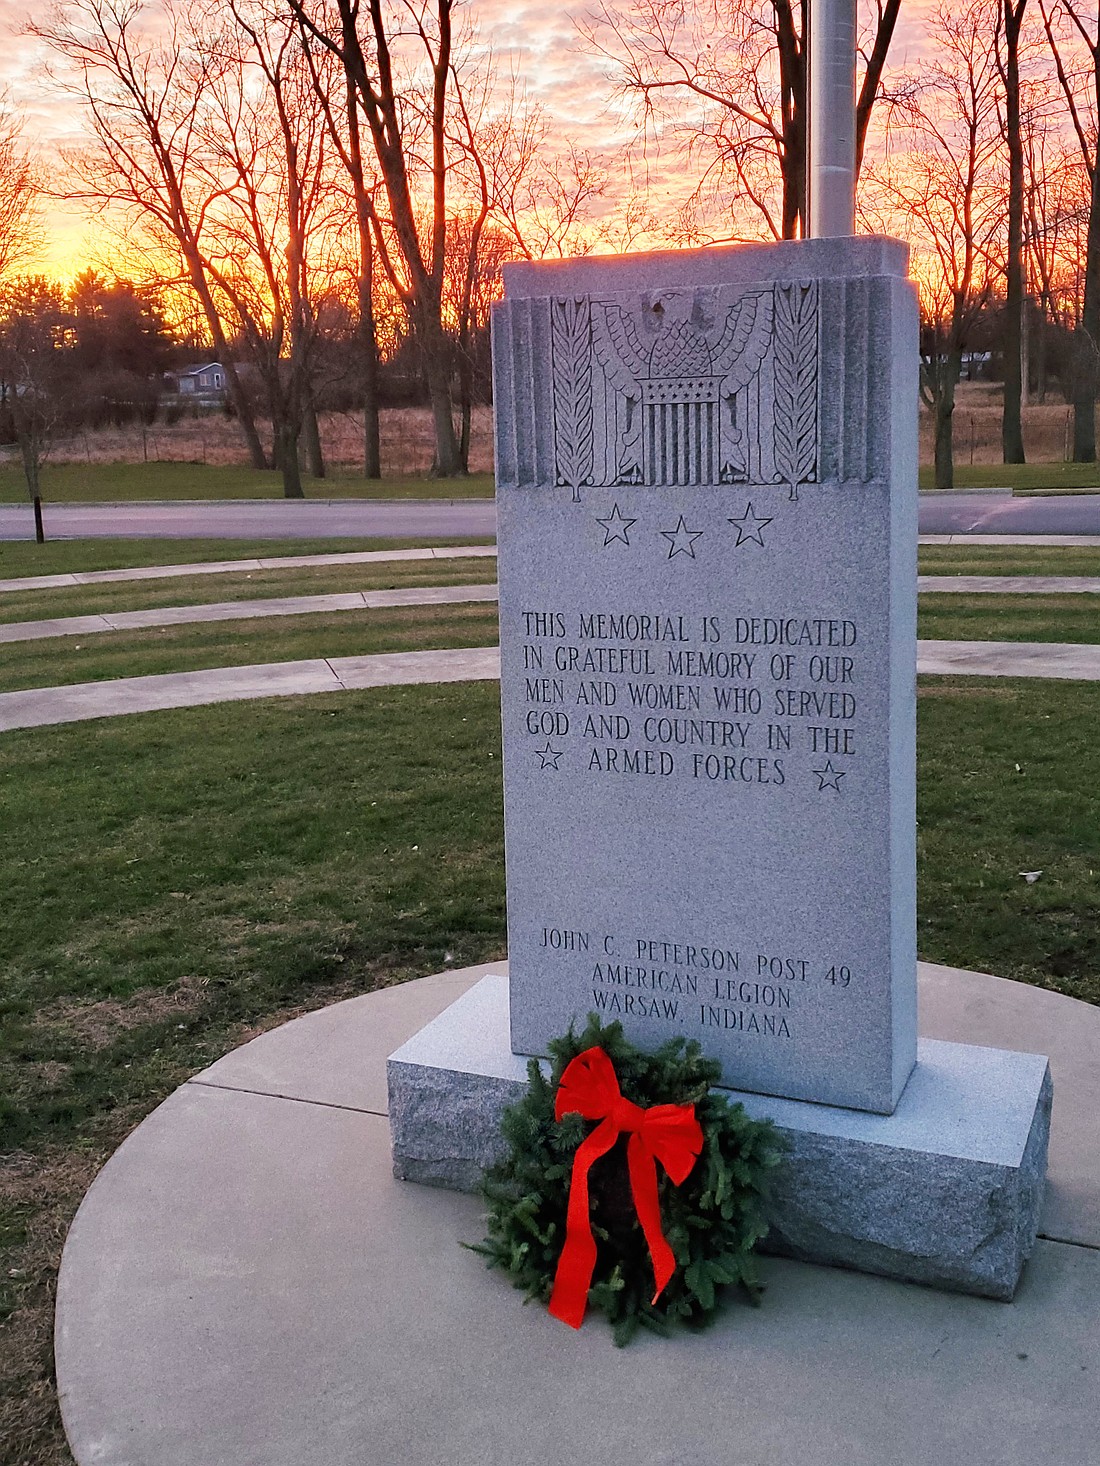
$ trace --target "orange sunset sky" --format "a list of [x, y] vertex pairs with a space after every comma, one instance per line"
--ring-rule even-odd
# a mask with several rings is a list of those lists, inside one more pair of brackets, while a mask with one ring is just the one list
[[[481, 43], [492, 48], [497, 71], [505, 80], [514, 72], [529, 93], [558, 120], [563, 136], [594, 150], [608, 149], [633, 134], [614, 104], [613, 83], [604, 63], [584, 52], [573, 21], [589, 8], [584, 2], [559, 4], [552, 0], [511, 3], [506, 0], [468, 0], [461, 8], [465, 24], [474, 23]], [[59, 90], [48, 74], [44, 48], [21, 32], [33, 10], [23, 0], [0, 0], [0, 88], [26, 122], [27, 137], [47, 166], [47, 176], [62, 150], [82, 143], [81, 117], [74, 103]], [[56, 199], [47, 206], [47, 237], [40, 268], [60, 277], [72, 276], [86, 264], [110, 265], [110, 244], [85, 212]], [[920, 53], [924, 39], [923, 17], [933, 0], [910, 0], [904, 5], [891, 52], [891, 66], [902, 69]], [[645, 161], [637, 149], [638, 167], [648, 166], [654, 207], [659, 211], [663, 199], [673, 202], [681, 189], [682, 170], [669, 167], [671, 160], [652, 153]], [[605, 210], [613, 212], [617, 200], [611, 193], [604, 202]]]

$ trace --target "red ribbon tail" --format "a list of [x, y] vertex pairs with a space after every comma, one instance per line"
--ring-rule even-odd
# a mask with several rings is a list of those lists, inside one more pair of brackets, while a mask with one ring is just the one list
[[566, 1238], [557, 1268], [549, 1308], [551, 1314], [574, 1329], [580, 1328], [584, 1318], [588, 1293], [597, 1257], [597, 1250], [590, 1223], [588, 1178], [591, 1165], [612, 1148], [618, 1136], [617, 1126], [605, 1119], [579, 1146], [574, 1158], [567, 1209]]
[[656, 1287], [651, 1301], [654, 1305], [675, 1271], [675, 1256], [662, 1231], [657, 1176], [656, 1161], [638, 1134], [632, 1134], [628, 1143], [628, 1167], [636, 1211], [651, 1255]]

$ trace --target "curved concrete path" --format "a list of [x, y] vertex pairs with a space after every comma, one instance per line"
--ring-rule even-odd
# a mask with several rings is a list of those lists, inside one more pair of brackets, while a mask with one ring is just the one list
[[497, 647], [418, 651], [218, 668], [0, 693], [0, 731], [79, 721], [122, 714], [215, 704], [221, 702], [341, 691], [382, 686], [499, 679], [499, 651]]
[[[28, 591], [107, 582], [193, 576], [301, 567], [411, 560], [481, 557], [497, 557], [496, 544], [484, 545], [433, 547], [384, 551], [326, 553], [298, 556], [279, 556], [257, 559], [199, 562], [162, 566], [147, 566], [0, 579], [0, 594], [9, 591]], [[1028, 538], [1005, 536], [944, 536], [921, 536], [920, 543], [941, 545], [984, 544], [1018, 546], [1086, 547], [1100, 548], [1100, 536], [1035, 536]], [[953, 579], [957, 577], [928, 577], [932, 579]]]
[[[339, 691], [396, 684], [491, 680], [499, 678], [499, 647], [406, 652], [208, 669], [0, 693], [0, 731], [79, 721], [122, 714], [253, 699]], [[918, 675], [948, 675], [1100, 680], [1100, 645], [927, 641], [918, 643]]]
[[184, 624], [303, 615], [338, 611], [497, 601], [496, 584], [466, 585], [414, 587], [388, 590], [322, 594], [158, 608], [0, 624], [0, 644], [73, 635], [92, 635], [107, 632]]
[[1047, 1052], [1056, 1081], [1048, 1190], [1039, 1241], [1011, 1305], [776, 1259], [762, 1260], [768, 1291], [759, 1310], [732, 1303], [712, 1331], [665, 1340], [645, 1336], [618, 1352], [598, 1316], [576, 1334], [522, 1297], [462, 1245], [483, 1235], [477, 1199], [397, 1182], [390, 1175], [384, 1058], [492, 966], [423, 979], [318, 1011], [253, 1041], [185, 1084], [132, 1134], [91, 1186], [68, 1236], [59, 1276], [55, 1356], [62, 1413], [78, 1466], [544, 1466], [560, 1461], [630, 1466], [1095, 1466], [1100, 1429], [1100, 1126], [1100, 1009], [1000, 979], [921, 964], [921, 1031], [937, 1038]]
[[28, 591], [105, 583], [311, 567], [464, 558], [497, 557], [496, 545], [482, 545], [429, 547], [389, 550], [278, 556], [268, 558], [187, 563], [163, 566], [143, 566], [95, 571], [19, 577], [0, 580], [0, 594], [13, 591]]
[[[413, 587], [390, 590], [334, 593], [188, 605], [55, 618], [22, 622], [0, 623], [0, 644], [74, 635], [86, 636], [115, 631], [229, 620], [304, 615], [336, 611], [496, 601], [496, 584], [472, 585]], [[1100, 593], [1100, 578], [1046, 577], [959, 577], [918, 577], [918, 591], [957, 594], [1055, 594]]]

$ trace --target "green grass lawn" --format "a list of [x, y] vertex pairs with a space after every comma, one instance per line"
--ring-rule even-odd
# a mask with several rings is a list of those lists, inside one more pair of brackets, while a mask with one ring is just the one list
[[132, 582], [107, 583], [33, 591], [16, 591], [0, 594], [0, 623], [176, 606], [352, 591], [495, 582], [496, 559], [482, 558], [294, 568]]
[[373, 538], [269, 539], [116, 539], [106, 538], [48, 541], [43, 546], [30, 541], [0, 541], [0, 580], [36, 575], [83, 573], [91, 571], [307, 555], [490, 543], [487, 539], [442, 538], [428, 539]]
[[[1058, 462], [1017, 465], [996, 464], [988, 465], [955, 465], [955, 489], [973, 488], [1000, 487], [1015, 489], [1100, 489], [1100, 465]], [[934, 485], [934, 468], [922, 467], [919, 471], [919, 485], [922, 490], [932, 490]]]
[[[65, 1229], [96, 1169], [140, 1119], [189, 1075], [257, 1032], [314, 1007], [445, 967], [499, 957], [505, 942], [497, 688], [473, 685], [392, 689], [166, 712], [7, 734], [0, 741], [4, 836], [0, 858], [6, 917], [0, 927], [0, 1266], [0, 1432], [9, 1460], [36, 1466], [67, 1461], [50, 1374], [53, 1285]], [[1096, 1002], [1100, 996], [1100, 685], [936, 679], [921, 684], [919, 711], [919, 948], [923, 958], [1002, 974]], [[1033, 886], [1020, 879], [1022, 869], [1044, 872]]]
[[[1100, 685], [1014, 679], [935, 678], [920, 682], [918, 721], [918, 947], [922, 958], [1014, 978], [1095, 1003], [1100, 1002], [1100, 738]], [[1028, 885], [1018, 872], [1042, 870], [1040, 880]]]
[[933, 575], [969, 575], [1100, 576], [1100, 548], [1004, 546], [931, 546], [919, 546], [918, 557], [919, 573]]
[[1100, 596], [1093, 594], [1065, 595], [1013, 595], [949, 593], [924, 593], [918, 599], [918, 636], [923, 639], [978, 641], [984, 640], [1077, 643], [1095, 644], [1100, 641]]
[[5, 644], [0, 657], [0, 692], [210, 668], [435, 648], [495, 645], [498, 636], [496, 603], [472, 603], [440, 608], [435, 606], [355, 611], [172, 626]]
[[[46, 464], [41, 477], [46, 531], [49, 535], [49, 503], [126, 502], [141, 500], [198, 500], [283, 498], [282, 479], [278, 473], [242, 467], [211, 466], [179, 462]], [[420, 499], [491, 498], [494, 491], [492, 475], [475, 473], [462, 478], [438, 479], [412, 475], [373, 480], [340, 471], [323, 480], [303, 478], [305, 494], [310, 498]], [[26, 503], [27, 495], [22, 469], [10, 462], [0, 466], [0, 503]]]

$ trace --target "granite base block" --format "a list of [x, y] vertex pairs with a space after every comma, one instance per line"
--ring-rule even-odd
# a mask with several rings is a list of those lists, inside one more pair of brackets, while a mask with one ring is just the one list
[[[893, 1115], [886, 1116], [727, 1090], [754, 1117], [773, 1119], [790, 1147], [773, 1188], [767, 1251], [1007, 1301], [1011, 1299], [1036, 1238], [1043, 1195], [1053, 1088], [1047, 1059], [1042, 1056], [921, 1039], [916, 1068]], [[510, 1050], [507, 975], [487, 976], [388, 1058], [388, 1085], [394, 1173], [398, 1178], [464, 1191], [476, 1190], [482, 1172], [501, 1155], [500, 1118], [503, 1108], [524, 1094], [528, 1061]]]

